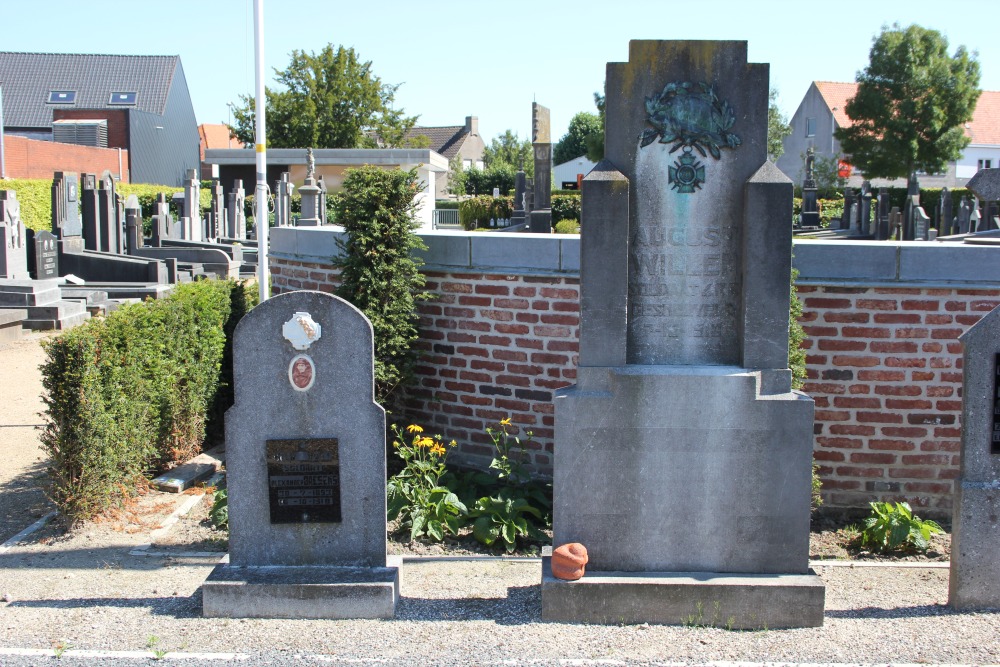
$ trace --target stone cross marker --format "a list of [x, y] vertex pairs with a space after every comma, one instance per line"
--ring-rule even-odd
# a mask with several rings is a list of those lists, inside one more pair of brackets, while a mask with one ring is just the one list
[[237, 326], [234, 342], [235, 405], [225, 414], [230, 537], [230, 564], [218, 566], [203, 587], [205, 616], [308, 618], [391, 618], [398, 595], [398, 568], [386, 566], [385, 421], [383, 409], [374, 402], [373, 337], [371, 325], [361, 312], [342, 299], [318, 292], [298, 291], [273, 297], [252, 310]]
[[226, 236], [231, 239], [242, 240], [246, 239], [245, 194], [242, 180], [235, 180], [233, 189], [228, 195], [228, 202], [227, 225]]
[[808, 567], [813, 401], [791, 390], [788, 345], [792, 183], [766, 158], [768, 65], [747, 63], [747, 42], [632, 41], [627, 63], [608, 63], [606, 78], [607, 111], [605, 157], [583, 181], [580, 348], [577, 385], [558, 392], [555, 401], [554, 546], [580, 541], [589, 551], [587, 574], [575, 583], [555, 580], [543, 564], [542, 619], [602, 623], [680, 623], [711, 604], [733, 628], [821, 626], [825, 588]]
[[989, 313], [960, 337], [963, 348], [963, 393], [962, 436], [960, 477], [956, 481], [953, 515], [949, 604], [957, 609], [1000, 608], [1000, 306]]

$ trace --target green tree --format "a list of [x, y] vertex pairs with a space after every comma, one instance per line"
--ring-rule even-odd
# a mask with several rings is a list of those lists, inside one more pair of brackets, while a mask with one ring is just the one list
[[970, 140], [964, 136], [963, 125], [972, 118], [979, 95], [980, 66], [975, 56], [960, 45], [953, 56], [948, 56], [948, 40], [937, 31], [914, 25], [904, 29], [895, 23], [891, 28], [885, 27], [873, 41], [869, 65], [857, 75], [858, 93], [847, 102], [845, 110], [852, 121], [851, 127], [838, 128], [835, 135], [851, 162], [869, 178], [907, 178], [916, 172], [940, 173], [948, 162], [957, 159]]
[[[371, 61], [362, 62], [354, 49], [328, 44], [318, 53], [293, 50], [288, 68], [274, 71], [281, 89], [265, 89], [267, 145], [277, 148], [347, 148], [401, 145], [406, 131], [414, 125], [417, 117], [406, 117], [402, 109], [393, 109], [394, 96], [399, 86], [384, 83], [373, 71]], [[248, 145], [255, 143], [255, 100], [250, 95], [240, 95], [240, 104], [233, 109], [234, 124], [230, 128], [236, 137]]]
[[408, 385], [411, 380], [417, 352], [412, 346], [417, 337], [417, 318], [415, 301], [427, 296], [422, 290], [425, 281], [419, 271], [420, 262], [413, 257], [411, 251], [426, 248], [414, 231], [416, 227], [414, 197], [420, 189], [416, 171], [386, 170], [369, 164], [360, 168], [348, 170], [341, 192], [335, 194], [333, 206], [338, 223], [344, 227], [347, 239], [340, 244], [344, 254], [340, 260], [342, 282], [336, 293], [359, 308], [371, 321], [374, 332], [376, 399], [389, 410], [398, 403], [399, 389]]
[[605, 134], [604, 130], [606, 117], [605, 110], [605, 96], [595, 92], [594, 97], [595, 105], [598, 111], [598, 115], [600, 123], [598, 132], [592, 134], [588, 137], [586, 146], [588, 159], [594, 162], [598, 162], [604, 158], [604, 144]]
[[791, 133], [792, 129], [787, 118], [781, 112], [777, 105], [777, 99], [778, 93], [777, 89], [772, 88], [769, 92], [768, 121], [767, 148], [769, 159], [774, 162], [784, 153], [783, 139]]
[[534, 163], [532, 146], [529, 140], [520, 140], [517, 134], [508, 129], [503, 134], [496, 137], [491, 141], [490, 145], [485, 147], [483, 156], [484, 166], [487, 170], [504, 165], [511, 167], [516, 172], [523, 162], [525, 174], [529, 177], [533, 177]]
[[591, 136], [603, 133], [603, 123], [598, 115], [590, 112], [579, 112], [570, 121], [567, 133], [560, 139], [553, 149], [553, 164], [562, 164], [588, 153], [588, 141]]

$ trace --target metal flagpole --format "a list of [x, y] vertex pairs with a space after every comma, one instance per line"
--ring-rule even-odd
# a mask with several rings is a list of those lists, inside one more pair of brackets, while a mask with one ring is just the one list
[[255, 41], [255, 115], [256, 122], [255, 135], [256, 169], [257, 182], [255, 192], [255, 201], [257, 228], [259, 293], [261, 303], [269, 298], [268, 240], [269, 233], [268, 206], [268, 190], [266, 168], [265, 95], [264, 81], [263, 0], [255, 0], [254, 7]]
[[2, 92], [2, 84], [0, 84], [0, 179], [6, 179], [4, 145], [4, 122], [3, 115]]

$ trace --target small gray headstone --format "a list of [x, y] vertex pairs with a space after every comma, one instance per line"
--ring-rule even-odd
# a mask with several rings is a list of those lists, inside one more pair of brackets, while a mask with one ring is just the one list
[[959, 609], [1000, 608], [1000, 308], [995, 308], [960, 337], [963, 348], [963, 403], [960, 477], [956, 481], [953, 511], [949, 605]]
[[50, 279], [59, 277], [59, 268], [58, 261], [59, 257], [58, 244], [58, 238], [49, 231], [40, 231], [33, 234], [33, 248], [30, 256], [32, 260], [30, 269], [32, 278], [38, 280]]
[[[219, 566], [203, 587], [206, 616], [317, 617], [391, 617], [398, 589], [398, 571], [386, 567], [385, 414], [374, 400], [373, 337], [371, 325], [361, 312], [343, 299], [319, 292], [299, 291], [273, 297], [253, 309], [237, 326], [234, 341], [234, 406], [226, 413], [226, 445], [229, 498], [230, 564]], [[354, 592], [348, 582], [361, 571], [383, 584], [364, 594]], [[326, 581], [327, 586], [312, 586], [317, 577]], [[234, 586], [243, 592], [233, 598]]]

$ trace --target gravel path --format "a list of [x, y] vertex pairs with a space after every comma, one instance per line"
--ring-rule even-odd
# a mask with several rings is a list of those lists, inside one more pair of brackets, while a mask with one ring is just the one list
[[[56, 664], [54, 652], [62, 653], [58, 665], [143, 664], [154, 662], [152, 651], [166, 651], [166, 659], [156, 664], [192, 664], [200, 651], [211, 664], [553, 665], [703, 663], [716, 661], [802, 663], [935, 663], [1000, 664], [1000, 612], [956, 613], [947, 607], [948, 570], [937, 563], [921, 567], [817, 567], [827, 585], [825, 626], [811, 629], [734, 632], [713, 628], [646, 626], [593, 626], [544, 623], [540, 620], [540, 563], [536, 560], [414, 558], [405, 561], [401, 574], [402, 596], [395, 619], [383, 621], [238, 620], [202, 618], [200, 587], [220, 556], [179, 556], [182, 552], [218, 550], [218, 543], [197, 527], [208, 499], [191, 501], [190, 495], [149, 494], [121, 516], [65, 535], [52, 523], [0, 554], [0, 665]], [[37, 475], [38, 447], [18, 424], [37, 424], [37, 407], [28, 400], [38, 381], [5, 398], [21, 409], [4, 412], [2, 475], [2, 530], [12, 535], [47, 510], [31, 483]], [[30, 344], [20, 343], [0, 352], [5, 379], [12, 368], [8, 352], [28, 358]], [[179, 506], [194, 503], [190, 516], [165, 531], [159, 528]], [[116, 656], [80, 655], [80, 650], [127, 651]], [[26, 374], [39, 362], [25, 360], [19, 368]], [[9, 391], [13, 382], [4, 381], [0, 390]]]

